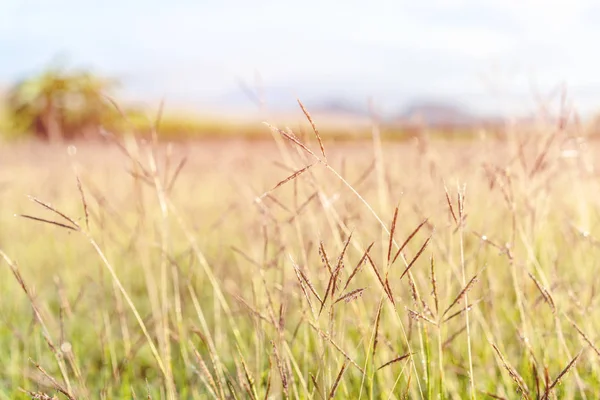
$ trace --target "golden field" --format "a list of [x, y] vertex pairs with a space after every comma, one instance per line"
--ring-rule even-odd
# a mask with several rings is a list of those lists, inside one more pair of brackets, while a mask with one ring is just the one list
[[527, 128], [507, 127], [500, 138], [483, 132], [469, 141], [441, 141], [424, 136], [397, 144], [380, 139], [377, 129], [370, 139], [359, 141], [320, 140], [309, 131], [302, 135], [273, 128], [273, 141], [221, 140], [164, 144], [127, 137], [106, 142], [76, 142], [51, 146], [28, 142], [0, 147], [0, 248], [3, 259], [0, 314], [0, 398], [50, 398], [257, 399], [272, 398], [459, 399], [463, 398], [594, 399], [600, 390], [600, 369], [597, 260], [599, 255], [597, 147], [584, 130], [541, 123]]

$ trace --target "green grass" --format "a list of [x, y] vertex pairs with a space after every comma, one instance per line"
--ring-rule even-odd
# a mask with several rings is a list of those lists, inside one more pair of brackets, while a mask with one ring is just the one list
[[[30, 398], [19, 389], [67, 398], [58, 387], [77, 399], [118, 398], [189, 399], [220, 398], [365, 398], [519, 398], [521, 389], [532, 399], [593, 399], [599, 391], [598, 316], [598, 189], [590, 147], [576, 159], [561, 158], [561, 147], [569, 132], [548, 128], [525, 142], [518, 132], [503, 141], [488, 138], [476, 141], [385, 143], [376, 140], [340, 143], [327, 139], [323, 142], [327, 163], [315, 138], [301, 135], [306, 148], [275, 134], [273, 142], [226, 141], [153, 146], [129, 138], [118, 144], [79, 144], [73, 157], [64, 148], [25, 144], [1, 148], [0, 191], [0, 249], [6, 255], [1, 272], [0, 333], [0, 399]], [[13, 215], [24, 215], [62, 223], [70, 228]], [[27, 193], [51, 205], [47, 207], [26, 198]], [[80, 177], [83, 199], [76, 185]]]

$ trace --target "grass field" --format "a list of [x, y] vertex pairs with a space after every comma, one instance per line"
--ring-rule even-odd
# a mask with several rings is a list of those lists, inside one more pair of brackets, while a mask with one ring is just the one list
[[268, 398], [461, 399], [465, 398], [594, 399], [600, 391], [600, 324], [598, 284], [600, 185], [593, 156], [598, 146], [573, 139], [586, 133], [542, 125], [526, 130], [508, 129], [503, 140], [482, 137], [466, 142], [419, 141], [394, 144], [377, 140], [322, 144], [313, 136], [301, 139], [275, 131], [271, 142], [222, 141], [152, 145], [131, 139], [113, 143], [83, 143], [52, 147], [31, 143], [0, 147], [0, 251], [4, 259], [0, 273], [0, 398], [141, 399], [261, 399]]

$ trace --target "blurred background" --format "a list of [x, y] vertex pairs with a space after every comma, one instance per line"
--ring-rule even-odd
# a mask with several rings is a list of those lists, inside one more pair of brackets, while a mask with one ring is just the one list
[[1, 102], [0, 129], [6, 137], [21, 137], [25, 131], [43, 137], [88, 135], [99, 122], [107, 129], [118, 130], [117, 118], [108, 116], [114, 107], [104, 110], [98, 93], [109, 94], [143, 130], [148, 112], [155, 113], [159, 103], [165, 100], [164, 135], [172, 138], [228, 135], [254, 137], [265, 133], [254, 123], [265, 119], [295, 121], [300, 119], [297, 97], [328, 127], [344, 121], [355, 127], [371, 119], [374, 109], [381, 120], [395, 127], [388, 136], [401, 137], [404, 127], [416, 124], [465, 129], [475, 125], [494, 125], [510, 119], [526, 119], [542, 110], [556, 109], [564, 92], [581, 118], [593, 118], [598, 110], [600, 57], [594, 50], [593, 38], [600, 37], [600, 6], [591, 1], [423, 1], [302, 1], [140, 1], [13, 0], [0, 2], [0, 92]]
[[[0, 0], [0, 273], [0, 399], [63, 399], [350, 398], [473, 399], [594, 399], [600, 392], [600, 273], [600, 166], [595, 157], [600, 137], [600, 59], [596, 41], [600, 36], [600, 2], [585, 1], [221, 0]], [[321, 132], [316, 135], [296, 99], [300, 99]]]

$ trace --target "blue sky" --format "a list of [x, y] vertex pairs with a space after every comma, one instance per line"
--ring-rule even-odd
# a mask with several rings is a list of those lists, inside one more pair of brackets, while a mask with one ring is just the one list
[[595, 41], [600, 35], [600, 8], [591, 1], [462, 1], [306, 0], [302, 1], [246, 0], [122, 0], [0, 0], [0, 86], [42, 68], [58, 55], [66, 55], [70, 65], [91, 67], [103, 73], [121, 78], [129, 96], [151, 99], [166, 97], [167, 101], [200, 105], [239, 106], [247, 103], [239, 88], [239, 79], [254, 84], [256, 74], [275, 101], [291, 103], [296, 95], [308, 100], [345, 97], [362, 103], [371, 95], [382, 107], [395, 108], [415, 99], [428, 98], [456, 101], [476, 111], [512, 113], [525, 111], [535, 105], [533, 92], [550, 93], [560, 82], [566, 82], [574, 102], [582, 112], [595, 110], [600, 98], [600, 56]]

